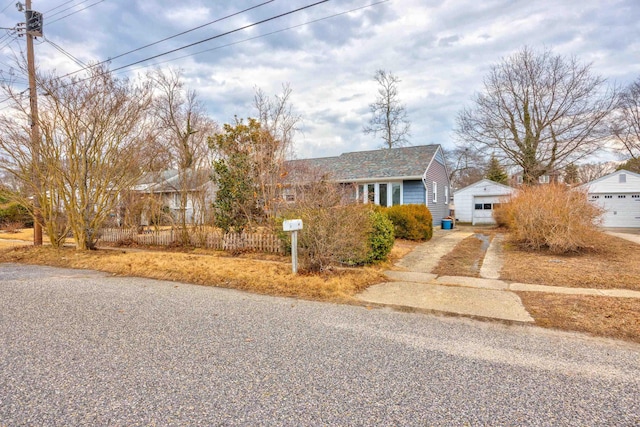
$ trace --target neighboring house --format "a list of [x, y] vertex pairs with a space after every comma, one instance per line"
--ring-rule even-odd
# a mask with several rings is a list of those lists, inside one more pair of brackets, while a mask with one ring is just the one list
[[[431, 211], [434, 225], [439, 225], [441, 220], [449, 215], [450, 183], [441, 145], [422, 145], [418, 146], [345, 153], [335, 157], [288, 161], [285, 166], [286, 170], [308, 169], [325, 171], [327, 179], [340, 184], [353, 186], [353, 196], [365, 203], [373, 203], [383, 206], [414, 204], [425, 204]], [[295, 201], [295, 194], [285, 192], [284, 197], [286, 201]]]
[[[559, 170], [555, 170], [547, 174], [541, 175], [538, 179], [538, 184], [560, 183], [564, 183], [564, 175], [563, 171]], [[524, 181], [522, 171], [511, 176], [510, 180], [510, 184], [515, 187], [521, 186]]]
[[[179, 218], [180, 209], [181, 185], [180, 177], [177, 170], [167, 170], [160, 172], [146, 174], [132, 190], [136, 193], [155, 196], [162, 208], [175, 219]], [[215, 190], [213, 182], [209, 179], [210, 171], [201, 170], [196, 173], [188, 172], [186, 180], [187, 201], [185, 210], [187, 223], [191, 224], [199, 222], [198, 219], [202, 217], [215, 196]], [[140, 225], [150, 225], [150, 212], [143, 211]]]
[[455, 217], [457, 221], [475, 224], [496, 224], [493, 215], [493, 210], [506, 198], [514, 193], [517, 189], [486, 179], [482, 180], [454, 192]]
[[587, 191], [589, 200], [601, 206], [605, 211], [602, 218], [604, 227], [640, 228], [640, 174], [624, 170], [620, 170], [594, 180], [581, 186]]

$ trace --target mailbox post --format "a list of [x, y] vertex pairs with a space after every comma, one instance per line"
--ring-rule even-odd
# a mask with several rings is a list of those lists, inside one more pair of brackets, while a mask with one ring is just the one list
[[283, 221], [283, 231], [291, 231], [291, 241], [292, 263], [292, 272], [296, 275], [298, 268], [297, 243], [297, 231], [303, 229], [303, 224], [301, 219], [295, 219], [291, 220], [287, 220]]

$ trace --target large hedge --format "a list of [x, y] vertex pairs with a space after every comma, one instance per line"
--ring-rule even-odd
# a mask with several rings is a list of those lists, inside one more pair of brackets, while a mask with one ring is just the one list
[[393, 224], [396, 238], [418, 241], [423, 241], [430, 240], [433, 234], [432, 216], [430, 211], [425, 205], [417, 204], [410, 204], [406, 205], [398, 205], [386, 208], [385, 212]]
[[33, 226], [33, 220], [27, 209], [21, 205], [15, 202], [9, 202], [0, 206], [0, 226], [4, 224], [15, 224], [17, 223], [22, 224], [27, 227]]

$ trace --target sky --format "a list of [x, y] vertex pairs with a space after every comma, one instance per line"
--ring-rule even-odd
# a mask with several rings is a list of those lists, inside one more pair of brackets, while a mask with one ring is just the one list
[[[284, 83], [292, 89], [291, 104], [301, 119], [294, 147], [295, 158], [335, 156], [345, 152], [382, 148], [383, 140], [362, 132], [371, 117], [369, 106], [375, 99], [378, 90], [373, 77], [377, 69], [387, 70], [399, 78], [398, 93], [411, 121], [410, 145], [440, 144], [447, 149], [454, 148], [456, 116], [463, 107], [470, 106], [474, 94], [482, 91], [483, 80], [492, 66], [526, 46], [536, 50], [550, 49], [557, 54], [576, 57], [584, 63], [590, 63], [593, 72], [607, 78], [609, 84], [625, 86], [640, 76], [640, 1], [636, 0], [331, 0], [311, 6], [319, 0], [247, 0], [225, 1], [183, 0], [32, 0], [32, 9], [44, 15], [44, 36], [35, 42], [36, 61], [40, 70], [54, 70], [61, 74], [77, 71], [85, 63], [111, 59], [111, 69], [120, 76], [137, 76], [155, 68], [181, 69], [186, 86], [197, 92], [209, 115], [221, 124], [232, 123], [235, 117], [254, 117], [253, 97], [257, 87], [271, 96], [281, 93]], [[25, 40], [9, 29], [25, 19], [12, 2], [0, 1], [0, 25], [7, 34], [0, 35], [0, 79], [14, 74], [17, 87], [26, 86], [26, 80], [16, 72], [14, 58], [25, 50]], [[155, 42], [214, 21], [219, 21], [160, 43]], [[164, 53], [207, 39], [212, 39], [168, 54]], [[307, 6], [311, 7], [282, 16], [278, 16]]]

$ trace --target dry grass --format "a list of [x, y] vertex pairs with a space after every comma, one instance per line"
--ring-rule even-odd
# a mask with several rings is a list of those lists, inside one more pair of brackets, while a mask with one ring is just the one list
[[541, 293], [537, 292], [518, 292], [526, 308], [534, 318], [537, 325], [548, 328], [584, 332], [599, 336], [628, 340], [640, 343], [640, 299], [622, 298], [614, 298], [598, 296], [579, 296]]
[[501, 275], [502, 279], [516, 282], [538, 284], [554, 286], [596, 288], [605, 289], [616, 288], [636, 290], [640, 290], [640, 248], [637, 244], [599, 232], [597, 234], [598, 250], [579, 254], [565, 255], [557, 255], [547, 252], [526, 251], [507, 245], [504, 252], [505, 260]]
[[[13, 233], [0, 233], [0, 240], [5, 239], [16, 240], [33, 241], [33, 230], [31, 227], [26, 229], [22, 229], [17, 232]], [[47, 238], [44, 235], [43, 238]]]
[[12, 262], [104, 271], [119, 275], [143, 277], [244, 290], [263, 294], [317, 300], [340, 302], [352, 302], [354, 295], [372, 284], [384, 281], [384, 277], [378, 270], [371, 268], [337, 270], [317, 275], [292, 275], [290, 263], [226, 257], [214, 254], [205, 254], [110, 250], [88, 251], [77, 251], [73, 249], [62, 249], [58, 250], [48, 247], [25, 247], [12, 250], [0, 252], [0, 262]]
[[[487, 247], [492, 238], [494, 233], [490, 232], [485, 232], [484, 230], [476, 234], [466, 238], [456, 245], [452, 251], [443, 257], [441, 259], [436, 267], [432, 272], [441, 276], [456, 276], [479, 277], [479, 274]], [[482, 240], [479, 236], [483, 236]]]

